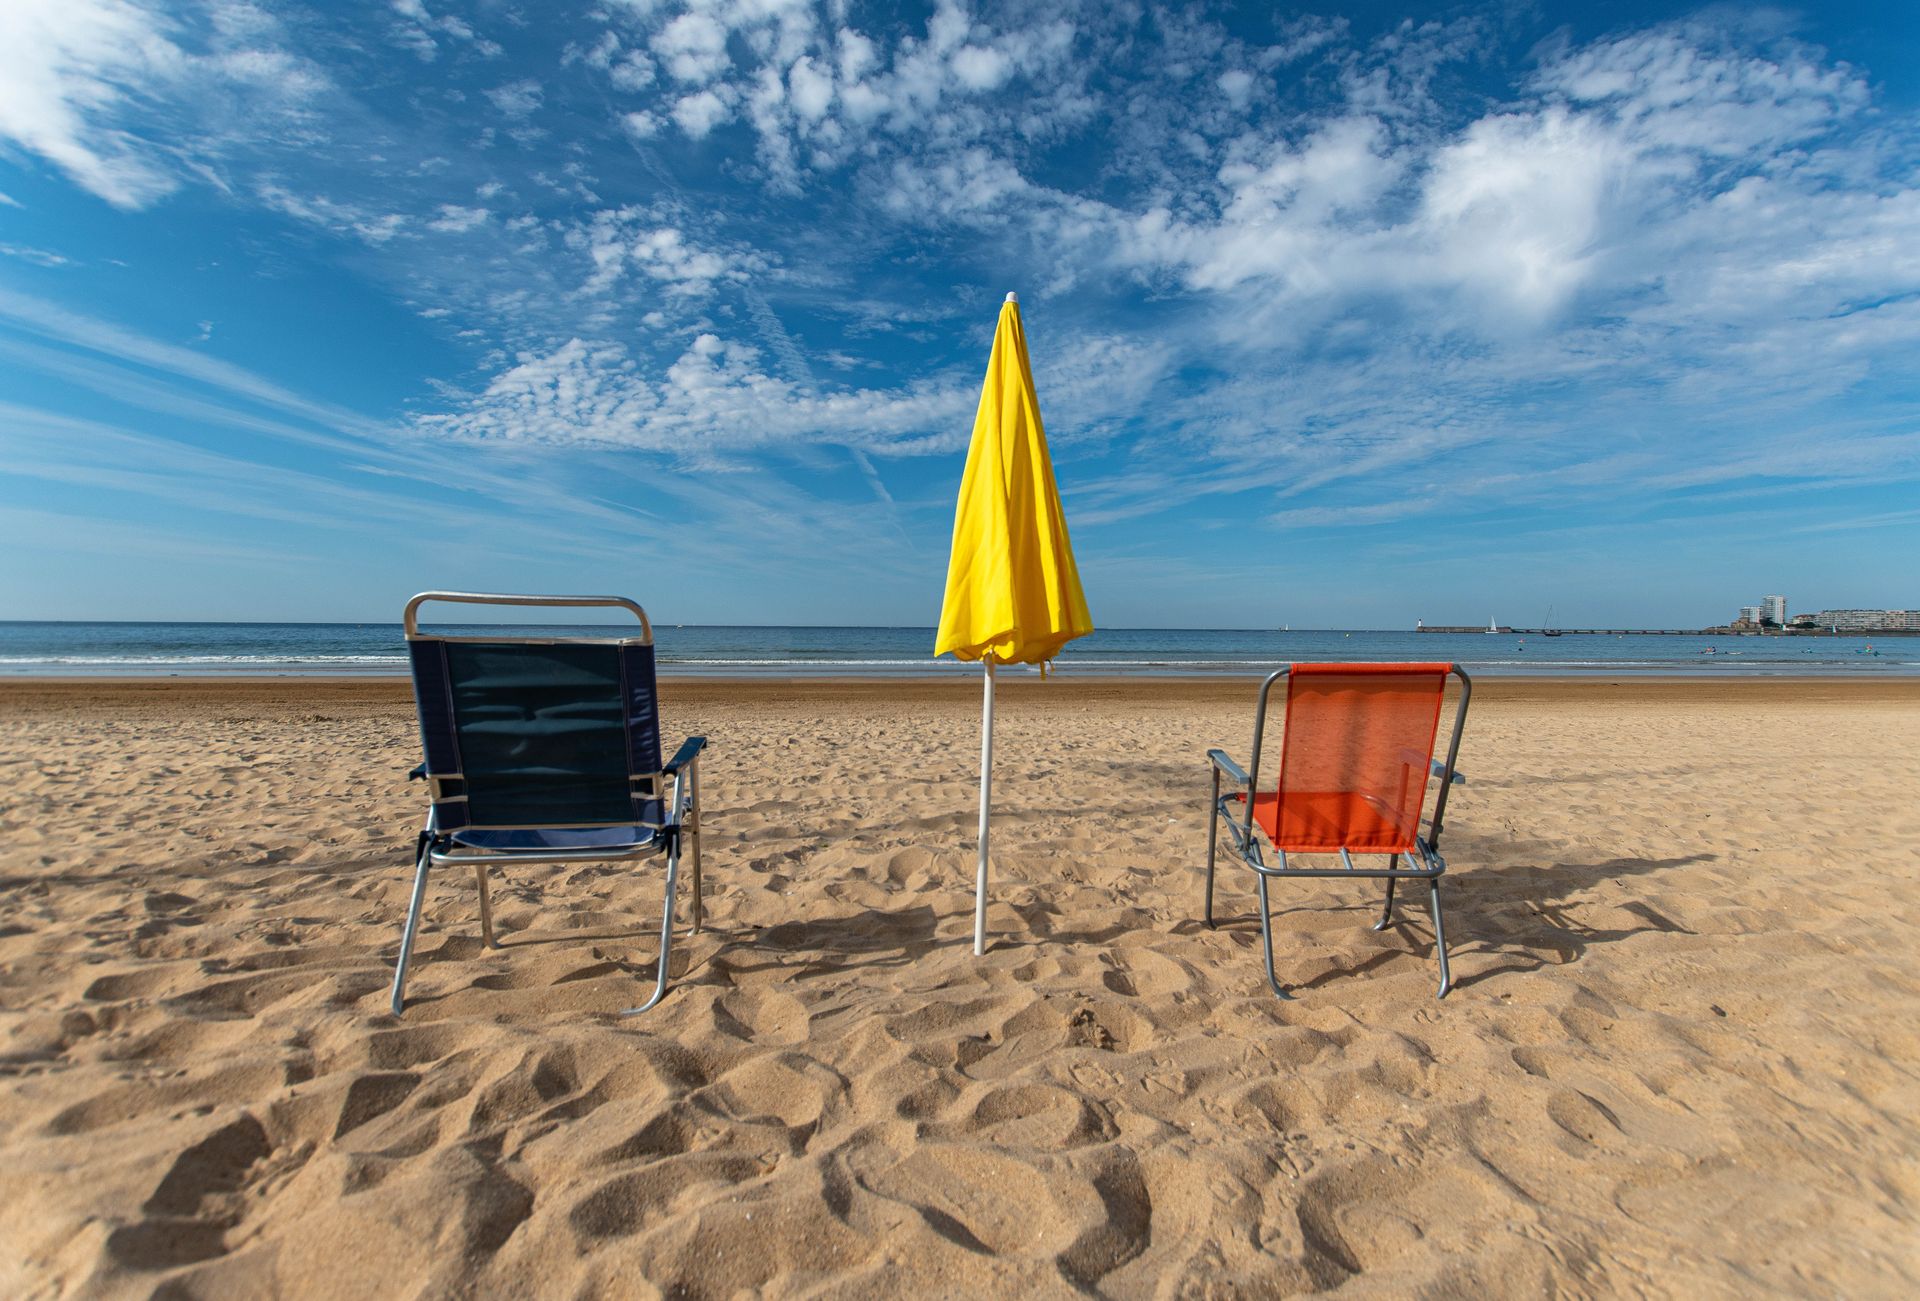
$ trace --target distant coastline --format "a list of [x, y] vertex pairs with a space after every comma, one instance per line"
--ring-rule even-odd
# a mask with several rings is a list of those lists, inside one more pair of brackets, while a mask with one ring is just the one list
[[1432, 625], [1420, 624], [1413, 631], [1423, 634], [1547, 636], [1551, 637], [1570, 636], [1749, 637], [1826, 637], [1859, 638], [1920, 636], [1920, 628], [1872, 628], [1835, 630], [1817, 627], [1747, 628], [1724, 625], [1692, 629], [1607, 628], [1550, 628], [1497, 625], [1489, 627], [1454, 625]]

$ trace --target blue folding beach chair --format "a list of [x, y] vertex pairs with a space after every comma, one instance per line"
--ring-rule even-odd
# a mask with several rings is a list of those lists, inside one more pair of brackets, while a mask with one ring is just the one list
[[[692, 873], [694, 933], [702, 929], [698, 762], [706, 738], [691, 737], [662, 765], [652, 633], [644, 609], [624, 598], [426, 592], [412, 598], [403, 616], [426, 761], [409, 775], [428, 782], [431, 802], [426, 828], [419, 835], [413, 888], [392, 987], [392, 1011], [399, 1016], [430, 868], [471, 864], [476, 874], [483, 941], [497, 948], [488, 889], [488, 871], [498, 865], [628, 861], [660, 854], [665, 856], [665, 893], [656, 984], [651, 998], [628, 1013], [646, 1012], [660, 1001], [667, 986], [679, 865], [684, 851]], [[619, 607], [639, 619], [639, 636], [470, 636], [421, 633], [416, 611], [426, 601], [525, 607]]]

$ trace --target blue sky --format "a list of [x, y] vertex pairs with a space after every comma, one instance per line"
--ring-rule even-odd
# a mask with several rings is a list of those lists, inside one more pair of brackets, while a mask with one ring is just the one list
[[1920, 604], [1920, 7], [1461, 6], [1441, 9], [738, 3], [129, 3], [9, 0], [0, 15], [0, 617], [384, 619], [421, 587], [623, 592], [667, 621], [927, 624], [937, 616], [955, 491], [999, 299], [1017, 289], [1092, 613], [1105, 626], [1397, 626], [1436, 620], [1696, 625], [1777, 591], [1795, 607]]

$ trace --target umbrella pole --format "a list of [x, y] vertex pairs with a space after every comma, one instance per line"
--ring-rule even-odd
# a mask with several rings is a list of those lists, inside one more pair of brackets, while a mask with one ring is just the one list
[[985, 918], [987, 897], [991, 769], [993, 749], [993, 726], [995, 666], [992, 654], [985, 656], [980, 799], [974, 942], [974, 955], [984, 955], [985, 937]]

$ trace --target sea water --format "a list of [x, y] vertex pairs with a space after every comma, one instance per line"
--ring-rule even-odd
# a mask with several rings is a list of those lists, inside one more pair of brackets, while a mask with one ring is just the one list
[[[1068, 645], [1052, 667], [1064, 676], [1219, 675], [1255, 677], [1287, 662], [1448, 661], [1481, 675], [1685, 674], [1738, 676], [1899, 675], [1920, 673], [1920, 637], [1743, 636], [1571, 634], [1559, 636], [1366, 630], [1105, 629]], [[405, 676], [405, 641], [397, 623], [0, 622], [0, 674], [140, 676], [342, 675]], [[932, 656], [932, 628], [681, 626], [655, 624], [655, 641], [662, 675], [750, 676], [935, 677], [979, 669]], [[555, 627], [552, 631], [607, 635], [605, 625]], [[486, 630], [471, 625], [437, 625], [435, 630], [472, 635]], [[516, 626], [512, 636], [540, 635], [538, 626]]]

